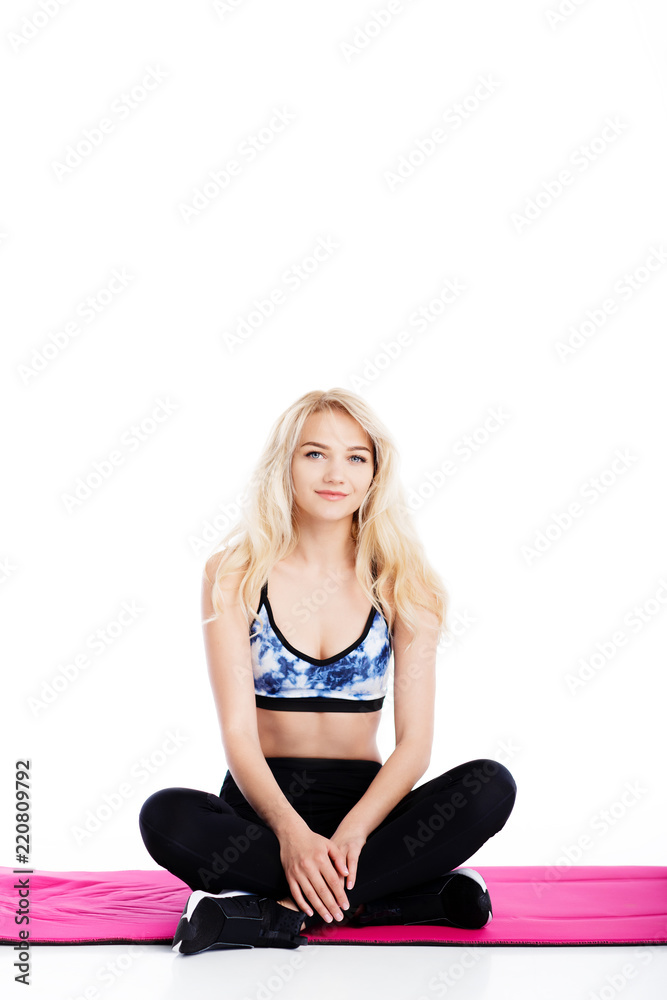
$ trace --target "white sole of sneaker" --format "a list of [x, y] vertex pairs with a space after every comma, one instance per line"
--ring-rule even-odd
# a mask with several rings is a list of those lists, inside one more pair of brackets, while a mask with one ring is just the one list
[[171, 950], [176, 953], [181, 953], [181, 947], [184, 936], [183, 931], [184, 930], [183, 921], [188, 925], [194, 911], [203, 898], [220, 898], [238, 895], [252, 895], [252, 893], [240, 890], [229, 890], [218, 893], [213, 893], [202, 890], [195, 890], [190, 895], [185, 906], [177, 928], [177, 934], [181, 931], [178, 941], [172, 945]]

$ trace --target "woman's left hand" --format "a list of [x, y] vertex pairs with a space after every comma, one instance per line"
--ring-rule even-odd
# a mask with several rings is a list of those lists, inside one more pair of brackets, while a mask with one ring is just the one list
[[334, 842], [344, 855], [349, 874], [344, 881], [344, 888], [351, 889], [355, 883], [359, 856], [367, 838], [361, 831], [347, 828], [342, 823], [329, 839]]

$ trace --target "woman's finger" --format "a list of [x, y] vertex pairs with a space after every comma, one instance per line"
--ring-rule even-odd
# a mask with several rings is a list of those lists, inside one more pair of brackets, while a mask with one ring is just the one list
[[348, 864], [345, 852], [332, 842], [331, 841], [329, 849], [329, 854], [332, 859], [335, 866], [344, 878], [348, 873]]
[[295, 879], [289, 882], [292, 897], [299, 908], [311, 916], [313, 915], [313, 909], [304, 896], [300, 885]]
[[308, 912], [305, 906], [298, 901], [306, 896], [312, 901], [309, 915], [313, 915], [311, 911], [316, 910], [325, 921], [329, 916], [333, 920], [338, 907], [332, 894], [325, 880], [320, 873], [313, 873], [313, 877], [309, 882], [302, 885], [295, 883], [298, 896], [293, 892], [293, 897], [298, 906]]
[[329, 872], [321, 872], [321, 887], [318, 880], [313, 878], [313, 883], [334, 918], [339, 909], [344, 910], [349, 907], [349, 902], [345, 893], [343, 881], [333, 868], [329, 879]]
[[348, 858], [349, 876], [346, 883], [348, 890], [353, 888], [356, 878], [358, 863], [358, 858], [361, 851], [357, 851], [353, 848], [351, 848], [348, 854]]

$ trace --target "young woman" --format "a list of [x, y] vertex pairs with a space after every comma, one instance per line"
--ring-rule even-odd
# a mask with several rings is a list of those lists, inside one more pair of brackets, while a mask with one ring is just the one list
[[[448, 607], [447, 592], [429, 563], [410, 518], [391, 436], [362, 398], [343, 389], [308, 392], [287, 409], [275, 423], [251, 480], [241, 528], [229, 533], [203, 568], [202, 602], [205, 649], [228, 768], [219, 794], [179, 786], [158, 790], [145, 801], [139, 815], [140, 832], [150, 856], [192, 888], [176, 931], [172, 949], [186, 955], [211, 949], [249, 946], [295, 948], [309, 940], [301, 931], [324, 921], [353, 924], [423, 923], [480, 928], [492, 918], [491, 902], [483, 878], [471, 868], [456, 868], [504, 826], [515, 803], [516, 783], [505, 765], [485, 757], [467, 761], [413, 788], [430, 765], [434, 720], [436, 654]], [[396, 746], [384, 763], [375, 740], [386, 694], [392, 693]], [[393, 684], [389, 686], [389, 664], [393, 654]]]

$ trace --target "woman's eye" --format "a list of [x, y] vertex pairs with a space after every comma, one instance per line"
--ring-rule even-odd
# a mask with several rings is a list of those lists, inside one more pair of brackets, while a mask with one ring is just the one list
[[[362, 456], [356, 455], [351, 456], [351, 458], [359, 459], [359, 462], [366, 463], [367, 459]], [[322, 453], [315, 451], [310, 451], [312, 452], [306, 453], [306, 457], [310, 457], [312, 455], [321, 455]], [[358, 464], [357, 462], [353, 464]]]

